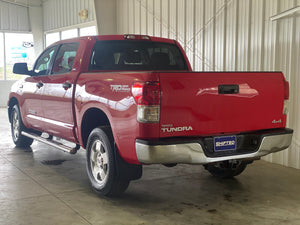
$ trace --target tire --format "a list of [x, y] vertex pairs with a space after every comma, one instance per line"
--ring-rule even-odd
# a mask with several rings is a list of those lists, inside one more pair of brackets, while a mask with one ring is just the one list
[[118, 171], [120, 164], [118, 160], [116, 160], [116, 154], [114, 146], [114, 141], [112, 133], [110, 127], [98, 127], [93, 130], [89, 136], [87, 144], [87, 172], [90, 183], [95, 192], [102, 196], [117, 196], [123, 193], [127, 188], [129, 184], [129, 179], [121, 175]]
[[23, 123], [22, 120], [20, 112], [19, 107], [18, 105], [14, 105], [11, 112], [11, 131], [12, 137], [14, 144], [18, 147], [22, 147], [26, 148], [30, 146], [33, 142], [33, 139], [27, 137], [22, 135], [21, 133], [22, 131], [26, 131], [26, 128]]
[[212, 164], [204, 165], [205, 169], [209, 171], [212, 175], [218, 178], [226, 179], [227, 178], [232, 178], [239, 175], [246, 169], [247, 165], [248, 164], [252, 162], [250, 162], [237, 160], [232, 162], [226, 161], [221, 162], [214, 164]]

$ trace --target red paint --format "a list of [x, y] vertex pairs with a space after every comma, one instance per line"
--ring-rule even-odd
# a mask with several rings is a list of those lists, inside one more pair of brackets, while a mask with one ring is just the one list
[[145, 83], [135, 82], [132, 86], [131, 88], [132, 94], [134, 98], [136, 103], [139, 105], [147, 105], [145, 106], [159, 105], [160, 103], [160, 91], [159, 82], [149, 82]]
[[[83, 145], [81, 130], [83, 116], [88, 109], [95, 108], [102, 110], [109, 119], [115, 140], [121, 156], [129, 163], [138, 163], [135, 151], [135, 139], [156, 139], [168, 137], [203, 136], [219, 135], [224, 133], [233, 134], [266, 129], [283, 128], [286, 124], [286, 115], [282, 114], [284, 101], [289, 95], [288, 85], [281, 72], [192, 72], [190, 64], [185, 53], [179, 43], [173, 40], [163, 38], [151, 37], [145, 41], [163, 42], [177, 45], [181, 51], [187, 63], [188, 72], [171, 71], [167, 72], [149, 71], [140, 72], [134, 71], [124, 71], [114, 72], [110, 71], [94, 72], [88, 72], [89, 64], [93, 47], [96, 41], [111, 40], [124, 40], [124, 35], [105, 35], [107, 36], [84, 37], [61, 41], [52, 45], [74, 42], [80, 43], [74, 62], [72, 71], [66, 74], [35, 77], [28, 77], [23, 81], [19, 81], [13, 86], [10, 98], [15, 97], [19, 102], [23, 119], [25, 126], [49, 133]], [[153, 105], [160, 104], [160, 123], [137, 123], [137, 104]], [[219, 94], [218, 89], [219, 85], [235, 85], [239, 85], [239, 93], [233, 94]], [[41, 120], [30, 119], [33, 110]], [[61, 85], [66, 82], [70, 83], [72, 88], [64, 89]], [[41, 82], [45, 85], [40, 88], [35, 87], [37, 82]], [[142, 36], [137, 36], [138, 40], [142, 40]], [[152, 94], [160, 91], [157, 96]], [[275, 120], [281, 123], [271, 123]], [[155, 85], [146, 86], [150, 83]]]
[[[160, 131], [160, 137], [201, 135], [206, 136], [224, 133], [236, 133], [276, 128], [281, 128], [285, 127], [286, 117], [283, 113], [285, 82], [282, 74], [274, 72], [270, 73], [253, 72], [253, 73], [242, 72], [214, 73], [195, 73], [164, 73], [160, 75], [161, 90], [162, 94], [161, 103], [161, 125], [167, 127], [171, 125], [175, 127], [191, 126], [193, 131], [171, 133]], [[223, 84], [235, 84], [239, 85], [239, 94], [218, 94], [218, 86]], [[273, 120], [280, 120], [283, 122], [272, 124]]]

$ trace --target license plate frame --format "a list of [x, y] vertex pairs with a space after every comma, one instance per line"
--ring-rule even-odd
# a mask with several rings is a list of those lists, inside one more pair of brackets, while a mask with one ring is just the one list
[[222, 136], [214, 137], [214, 150], [215, 152], [226, 151], [236, 151], [237, 147], [237, 139], [235, 135], [230, 135], [232, 136]]

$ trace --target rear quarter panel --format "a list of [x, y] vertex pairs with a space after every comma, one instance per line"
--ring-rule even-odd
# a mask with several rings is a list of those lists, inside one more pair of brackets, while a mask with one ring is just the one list
[[[80, 128], [82, 125], [81, 119], [89, 108], [97, 108], [103, 111], [107, 116], [110, 122], [116, 144], [123, 159], [130, 163], [138, 163], [135, 150], [135, 140], [142, 137], [149, 139], [159, 137], [159, 124], [146, 124], [138, 123], [136, 117], [136, 104], [131, 92], [131, 87], [134, 82], [153, 81], [158, 81], [158, 76], [156, 73], [140, 72], [95, 72], [91, 73], [85, 73], [81, 74], [77, 82], [75, 100], [75, 109], [79, 119], [78, 122]], [[80, 129], [78, 129], [79, 137], [82, 137]]]

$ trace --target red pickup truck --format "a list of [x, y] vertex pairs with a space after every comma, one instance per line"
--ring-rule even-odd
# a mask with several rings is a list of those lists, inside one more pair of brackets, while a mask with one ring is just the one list
[[[16, 82], [12, 87], [8, 103], [8, 110], [13, 140], [16, 146], [29, 147], [34, 139], [48, 144], [70, 153], [75, 153], [81, 147], [87, 150], [87, 173], [92, 186], [100, 195], [117, 195], [125, 191], [130, 181], [142, 177], [142, 165], [153, 164], [163, 164], [167, 166], [173, 166], [179, 163], [192, 164], [202, 164], [213, 175], [224, 178], [239, 175], [247, 165], [262, 156], [288, 148], [291, 142], [293, 130], [285, 128], [289, 94], [289, 85], [281, 72], [193, 72], [186, 55], [179, 43], [175, 40], [139, 35], [111, 35], [83, 37], [61, 41], [50, 46], [39, 56], [32, 70], [28, 72], [27, 63], [15, 63], [13, 73], [29, 75]], [[69, 146], [58, 141], [53, 137], [59, 137], [75, 144]]]

